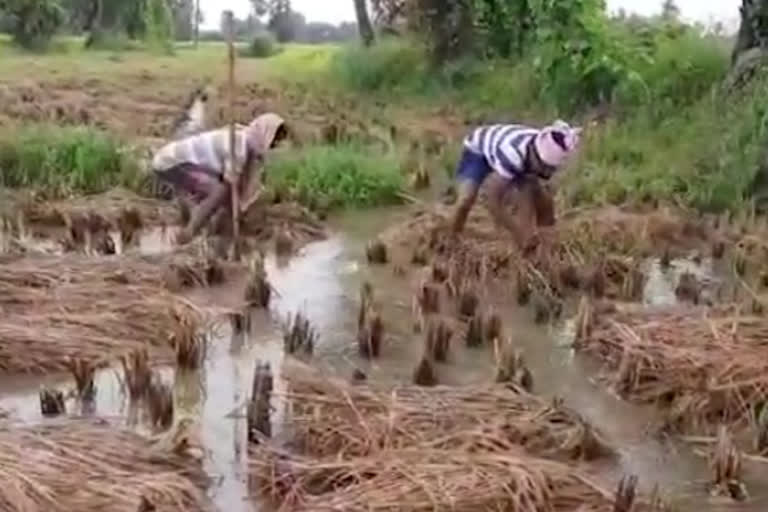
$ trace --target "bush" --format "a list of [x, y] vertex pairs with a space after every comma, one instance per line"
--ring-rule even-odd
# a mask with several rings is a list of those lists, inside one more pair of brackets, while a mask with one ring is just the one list
[[300, 201], [308, 206], [347, 207], [355, 206], [366, 207], [396, 203], [400, 201], [399, 194], [403, 187], [403, 177], [400, 173], [400, 162], [392, 155], [375, 154], [372, 150], [352, 144], [331, 146], [320, 145], [307, 147], [296, 153], [277, 155], [271, 160], [266, 171], [268, 184], [274, 190], [284, 196], [296, 197]]
[[361, 92], [386, 92], [396, 94], [403, 92], [412, 93], [424, 93], [430, 85], [426, 54], [424, 47], [406, 40], [387, 38], [371, 47], [352, 45], [346, 47], [332, 57], [330, 71], [333, 78], [346, 88]]
[[619, 93], [618, 99], [621, 103], [634, 105], [653, 104], [658, 113], [693, 105], [711, 91], [713, 85], [719, 82], [725, 75], [729, 66], [729, 49], [722, 39], [700, 33], [692, 27], [682, 27], [674, 31], [667, 28], [662, 24], [650, 25], [642, 34], [633, 34], [640, 44], [646, 47], [650, 57], [637, 65], [637, 71], [644, 85], [644, 89], [624, 90]]
[[768, 80], [754, 85], [754, 90], [737, 100], [707, 95], [685, 110], [659, 120], [652, 104], [623, 121], [612, 120], [590, 134], [586, 140], [581, 162], [565, 174], [564, 190], [570, 203], [612, 202], [619, 203], [627, 199], [655, 199], [673, 201], [706, 211], [738, 210], [750, 195], [768, 127]]
[[50, 126], [34, 126], [0, 136], [0, 185], [7, 187], [33, 187], [41, 190], [53, 197], [64, 197], [76, 194], [85, 194], [102, 192], [114, 186], [138, 187], [141, 177], [136, 160], [122, 150], [118, 142], [104, 132], [85, 128], [61, 128]]
[[240, 51], [240, 55], [244, 57], [259, 58], [268, 58], [279, 52], [273, 36], [268, 33], [263, 33], [255, 36], [246, 48]]
[[119, 52], [137, 50], [141, 48], [140, 43], [129, 38], [127, 34], [120, 32], [99, 31], [98, 33], [91, 34], [87, 41], [86, 48], [90, 50], [99, 50], [115, 52]]

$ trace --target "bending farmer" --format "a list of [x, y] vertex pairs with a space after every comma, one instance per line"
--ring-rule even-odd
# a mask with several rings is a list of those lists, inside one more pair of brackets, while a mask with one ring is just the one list
[[[179, 244], [188, 243], [217, 212], [224, 220], [231, 219], [231, 183], [236, 182], [239, 186], [241, 212], [245, 212], [261, 194], [261, 168], [265, 154], [287, 136], [287, 129], [284, 120], [273, 112], [258, 116], [249, 126], [237, 125], [235, 136], [235, 164], [230, 166], [229, 127], [222, 128], [194, 135], [169, 143], [156, 153], [152, 165], [158, 179], [172, 186], [183, 207], [194, 207], [189, 223], [176, 239]], [[231, 168], [237, 176], [230, 176]]]
[[[452, 230], [454, 234], [460, 233], [463, 229], [469, 214], [475, 203], [481, 186], [488, 179], [488, 208], [496, 224], [509, 230], [520, 249], [527, 249], [535, 239], [537, 222], [541, 222], [537, 213], [538, 206], [544, 201], [549, 200], [539, 180], [549, 180], [558, 168], [562, 166], [578, 145], [581, 129], [571, 127], [563, 121], [557, 121], [541, 130], [519, 125], [494, 125], [479, 127], [465, 138], [462, 156], [458, 168], [459, 193], [458, 202], [452, 220]], [[504, 197], [511, 186], [519, 190], [521, 199], [518, 212], [519, 224], [505, 210]]]

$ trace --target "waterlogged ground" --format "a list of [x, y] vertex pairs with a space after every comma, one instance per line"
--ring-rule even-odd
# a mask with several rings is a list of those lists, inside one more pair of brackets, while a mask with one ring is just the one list
[[[320, 334], [315, 359], [334, 368], [341, 376], [350, 376], [357, 367], [378, 381], [408, 381], [422, 351], [421, 339], [412, 334], [410, 305], [411, 292], [407, 277], [395, 277], [390, 267], [369, 268], [365, 262], [364, 247], [368, 239], [399, 218], [392, 211], [372, 211], [335, 219], [335, 233], [329, 239], [311, 244], [291, 259], [283, 260], [270, 256], [267, 262], [268, 277], [278, 292], [269, 312], [253, 312], [249, 332], [235, 335], [225, 317], [211, 335], [209, 356], [203, 372], [176, 376], [170, 367], [162, 372], [163, 378], [175, 383], [175, 395], [179, 414], [201, 417], [205, 466], [212, 479], [210, 495], [219, 510], [230, 512], [254, 512], [260, 507], [248, 499], [246, 468], [246, 422], [243, 409], [257, 359], [269, 362], [276, 377], [275, 386], [279, 393], [282, 350], [280, 323], [288, 314], [303, 310]], [[745, 506], [713, 501], [706, 496], [705, 485], [710, 475], [705, 460], [694, 455], [688, 447], [648, 435], [649, 427], [658, 419], [652, 407], [637, 407], [620, 400], [592, 381], [599, 369], [589, 361], [576, 357], [569, 347], [570, 324], [545, 328], [534, 325], [531, 313], [514, 306], [506, 291], [492, 290], [492, 301], [502, 313], [506, 330], [523, 349], [535, 381], [535, 392], [547, 396], [560, 396], [600, 429], [620, 452], [619, 462], [600, 468], [608, 486], [627, 473], [638, 475], [643, 489], [659, 488], [685, 503], [681, 509], [764, 511], [768, 502], [768, 478], [760, 477], [761, 467], [750, 468], [747, 484], [753, 500]], [[381, 359], [370, 364], [358, 358], [354, 342], [359, 288], [365, 280], [371, 282], [383, 307], [387, 338]], [[8, 410], [20, 422], [41, 422], [37, 393], [42, 383], [73, 387], [66, 376], [44, 379], [17, 379], [0, 382], [0, 409]], [[437, 369], [442, 384], [469, 384], [486, 380], [493, 365], [490, 351], [465, 349], [457, 342], [450, 363]], [[678, 275], [686, 270], [711, 279], [712, 265], [707, 260], [698, 265], [680, 261], [664, 272], [657, 262], [649, 262], [651, 272], [644, 299], [649, 303], [662, 304], [675, 302], [674, 287]], [[122, 395], [118, 371], [108, 370], [98, 374], [95, 413], [101, 416], [128, 418], [127, 399]], [[234, 284], [219, 288], [196, 291], [189, 297], [201, 306], [235, 307], [242, 296], [244, 280], [234, 280]], [[140, 244], [143, 252], [167, 251], [170, 231], [147, 233]]]

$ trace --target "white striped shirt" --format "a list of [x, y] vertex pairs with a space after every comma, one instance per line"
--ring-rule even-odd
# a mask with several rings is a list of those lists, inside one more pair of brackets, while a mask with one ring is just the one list
[[[226, 171], [230, 160], [229, 137], [229, 128], [225, 127], [215, 130], [205, 132], [172, 142], [159, 149], [153, 159], [152, 168], [157, 171], [165, 171], [177, 165], [187, 163], [206, 167], [223, 175]], [[235, 166], [234, 171], [239, 174], [244, 166], [247, 155], [247, 149], [245, 127], [241, 125], [236, 128], [235, 135]]]
[[499, 124], [480, 127], [475, 130], [466, 137], [464, 143], [465, 148], [473, 152], [484, 156], [493, 170], [508, 179], [518, 178], [526, 173], [525, 162], [528, 146], [540, 131], [523, 125], [503, 125]]

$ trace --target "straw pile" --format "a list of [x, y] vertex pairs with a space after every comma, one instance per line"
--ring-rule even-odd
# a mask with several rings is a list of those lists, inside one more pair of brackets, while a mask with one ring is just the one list
[[644, 279], [639, 267], [643, 259], [649, 255], [665, 253], [675, 255], [708, 244], [712, 235], [704, 222], [686, 220], [685, 215], [667, 210], [659, 210], [648, 213], [637, 213], [612, 207], [565, 213], [532, 253], [523, 255], [507, 237], [500, 235], [484, 208], [475, 208], [461, 238], [450, 241], [447, 218], [451, 211], [420, 212], [413, 218], [385, 233], [382, 238], [395, 254], [402, 253], [395, 263], [410, 261], [412, 254], [426, 251], [452, 275], [453, 287], [459, 286], [463, 280], [482, 281], [492, 278], [518, 277], [518, 285], [549, 296], [561, 296], [570, 289], [583, 289], [595, 295], [635, 299]]
[[50, 512], [138, 512], [142, 503], [146, 509], [160, 512], [196, 512], [206, 510], [207, 502], [201, 487], [206, 485], [201, 467], [187, 457], [164, 451], [136, 434], [115, 429], [102, 422], [68, 420], [37, 427], [11, 428], [0, 429], [0, 480], [4, 483], [0, 488], [0, 510], [11, 512], [45, 511]]
[[709, 309], [690, 306], [656, 309], [603, 307], [583, 301], [577, 321], [578, 329], [577, 348], [602, 358], [610, 372], [606, 378], [622, 396], [634, 401], [660, 404], [668, 410], [668, 426], [685, 431], [714, 433], [714, 427], [721, 422], [734, 427], [746, 427], [768, 396], [768, 318], [740, 314], [736, 308], [724, 307]]
[[242, 220], [241, 233], [263, 242], [275, 239], [279, 237], [291, 238], [294, 249], [313, 241], [326, 238], [326, 232], [322, 224], [312, 212], [297, 203], [288, 203], [265, 205], [256, 205], [249, 210]]
[[[189, 334], [189, 325], [202, 327], [203, 321], [202, 314], [191, 305], [159, 289], [151, 287], [111, 288], [106, 284], [100, 289], [93, 286], [74, 286], [75, 291], [71, 293], [58, 289], [54, 298], [61, 296], [61, 303], [41, 296], [39, 301], [25, 300], [27, 312], [5, 313], [0, 328], [0, 371], [10, 373], [40, 373], [68, 370], [71, 359], [81, 360], [96, 366], [105, 365], [122, 355], [151, 346], [161, 350], [152, 354], [156, 357], [170, 355], [170, 341], [175, 337]], [[87, 309], [78, 310], [81, 306]]]
[[383, 451], [421, 445], [434, 449], [481, 450], [505, 443], [519, 444], [536, 454], [572, 459], [593, 459], [611, 453], [599, 435], [582, 417], [558, 402], [550, 403], [517, 389], [500, 385], [470, 388], [402, 386], [389, 391], [377, 391], [367, 386], [353, 385], [345, 380], [335, 379], [293, 360], [283, 373], [287, 383], [283, 398], [292, 405], [290, 427], [302, 453], [314, 456], [364, 457]]
[[86, 284], [93, 285], [99, 282], [113, 286], [122, 285], [135, 285], [161, 287], [176, 293], [186, 287], [215, 285], [224, 280], [224, 264], [214, 259], [182, 252], [168, 254], [148, 256], [92, 257], [73, 254], [55, 257], [43, 256], [19, 257], [7, 257], [0, 265], [0, 286], [5, 287], [0, 294], [0, 301], [12, 301], [16, 288], [33, 288], [49, 291], [62, 284]]
[[12, 373], [38, 373], [68, 370], [72, 360], [78, 360], [93, 366], [102, 366], [123, 355], [151, 347], [161, 349], [153, 356], [170, 355], [169, 346], [183, 344], [203, 326], [204, 318], [200, 311], [186, 301], [168, 292], [167, 287], [177, 288], [180, 284], [207, 283], [213, 262], [192, 259], [185, 256], [172, 256], [164, 266], [159, 258], [90, 258], [72, 255], [61, 258], [19, 258], [0, 265], [0, 311], [4, 315], [0, 329], [0, 371]]
[[130, 212], [137, 212], [143, 226], [154, 225], [175, 224], [178, 220], [178, 214], [173, 203], [139, 196], [132, 192], [125, 189], [116, 188], [101, 194], [50, 202], [33, 198], [21, 206], [27, 222], [56, 227], [65, 227], [74, 219], [96, 216], [106, 225], [118, 230], [121, 220]]
[[[354, 512], [383, 511], [426, 512], [456, 510], [536, 512], [545, 511], [578, 511], [611, 512], [615, 509], [613, 496], [592, 482], [584, 474], [570, 466], [533, 457], [512, 445], [500, 445], [498, 453], [471, 453], [418, 447], [406, 450], [385, 452], [366, 458], [341, 459], [334, 457], [318, 460], [293, 457], [260, 444], [253, 451], [250, 463], [262, 491], [281, 503], [279, 511], [337, 511]], [[650, 510], [639, 504], [633, 511]]]

